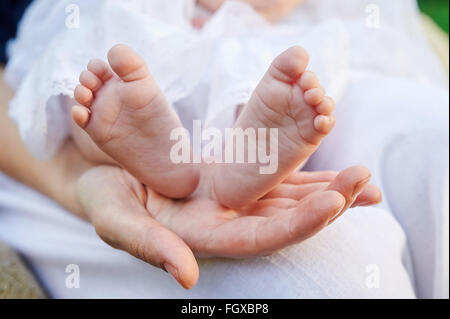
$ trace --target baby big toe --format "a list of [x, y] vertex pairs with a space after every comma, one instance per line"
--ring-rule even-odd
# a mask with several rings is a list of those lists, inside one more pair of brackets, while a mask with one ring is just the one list
[[131, 82], [140, 80], [145, 78], [149, 76], [149, 71], [146, 65], [144, 60], [133, 50], [127, 46], [122, 44], [119, 44], [112, 47], [108, 53], [108, 60], [112, 69], [123, 81], [127, 82]]
[[304, 73], [309, 61], [309, 56], [306, 50], [300, 47], [296, 46], [290, 48], [281, 54], [273, 61], [272, 66], [269, 70], [269, 74], [270, 74], [275, 78], [284, 82], [288, 82], [297, 81], [303, 73]]

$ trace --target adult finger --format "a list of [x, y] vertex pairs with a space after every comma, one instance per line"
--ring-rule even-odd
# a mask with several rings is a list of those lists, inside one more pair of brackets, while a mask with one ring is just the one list
[[198, 280], [198, 265], [192, 252], [182, 239], [153, 219], [145, 208], [146, 192], [142, 185], [129, 174], [120, 168], [103, 166], [92, 169], [82, 176], [77, 185], [79, 199], [91, 221], [94, 225], [97, 233], [105, 242], [115, 248], [123, 250], [140, 259], [150, 264], [168, 271], [185, 289], [192, 288]]
[[340, 213], [346, 203], [342, 195], [334, 191], [326, 191], [313, 194], [304, 200], [298, 203], [297, 207], [288, 210], [284, 210], [274, 207], [273, 210], [278, 212], [269, 217], [253, 216], [247, 216], [235, 219], [216, 228], [205, 247], [205, 253], [211, 255], [235, 258], [243, 258], [260, 255], [267, 255], [277, 250], [302, 241], [312, 236], [325, 227], [332, 218]]
[[[270, 199], [287, 199], [300, 200], [305, 197], [314, 192], [325, 190], [330, 184], [330, 182], [323, 182], [321, 183], [315, 183], [298, 185], [288, 184], [283, 183], [277, 186], [271, 191], [262, 198], [263, 200]], [[382, 200], [382, 193], [380, 189], [375, 185], [366, 185], [360, 194], [356, 198], [351, 206], [352, 207], [365, 206], [369, 206], [379, 204]]]
[[325, 171], [313, 172], [297, 171], [299, 172], [294, 172], [283, 181], [283, 183], [297, 185], [313, 183], [328, 182], [332, 181], [339, 173], [335, 171]]
[[[360, 166], [355, 166], [342, 171], [330, 184], [327, 188], [327, 190], [338, 191], [345, 199], [346, 203], [343, 210], [342, 209], [341, 214], [344, 212], [355, 203], [355, 201], [362, 192], [367, 185], [371, 177], [370, 171], [366, 167]], [[329, 222], [333, 222], [338, 216]]]
[[368, 184], [357, 198], [354, 203], [351, 207], [364, 206], [370, 206], [378, 204], [382, 202], [382, 192], [376, 185]]
[[296, 200], [300, 200], [311, 193], [326, 189], [330, 182], [323, 182], [321, 183], [315, 183], [299, 185], [287, 184], [281, 184], [277, 186], [271, 191], [263, 197], [264, 199], [277, 198], [288, 198]]

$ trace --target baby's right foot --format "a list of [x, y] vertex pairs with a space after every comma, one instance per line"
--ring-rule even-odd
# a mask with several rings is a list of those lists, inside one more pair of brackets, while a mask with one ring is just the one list
[[249, 101], [238, 118], [234, 127], [243, 130], [251, 129], [255, 137], [259, 129], [266, 129], [267, 134], [272, 129], [277, 129], [278, 135], [267, 137], [266, 144], [249, 137], [246, 150], [238, 150], [233, 140], [228, 141], [231, 146], [232, 153], [260, 150], [265, 154], [269, 145], [273, 142], [277, 147], [275, 157], [277, 164], [276, 171], [269, 173], [261, 174], [259, 165], [248, 163], [235, 163], [221, 164], [218, 168], [214, 177], [214, 188], [218, 201], [225, 206], [236, 209], [240, 208], [259, 199], [281, 182], [294, 170], [308, 159], [317, 148], [322, 140], [332, 129], [334, 125], [334, 118], [331, 114], [334, 109], [334, 101], [330, 98], [324, 96], [324, 89], [320, 86], [317, 78], [312, 72], [306, 71], [309, 58], [307, 52], [299, 47], [293, 47], [276, 58], [266, 74], [257, 87]]
[[145, 184], [153, 190], [172, 198], [184, 198], [193, 192], [197, 186], [199, 177], [197, 170], [190, 164], [174, 164], [170, 158], [170, 151], [174, 143], [170, 139], [170, 135], [173, 129], [183, 127], [180, 121], [152, 77], [143, 59], [125, 45], [116, 45], [108, 53], [109, 65], [100, 60], [92, 60], [85, 71], [79, 76], [81, 85], [77, 87], [74, 94], [76, 100], [83, 106], [75, 106], [72, 111], [73, 118], [78, 125], [87, 132], [93, 141], [105, 152], [131, 173], [141, 182]]

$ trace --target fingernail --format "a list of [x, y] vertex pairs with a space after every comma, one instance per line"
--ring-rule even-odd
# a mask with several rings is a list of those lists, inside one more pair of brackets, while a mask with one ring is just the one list
[[333, 217], [329, 219], [328, 224], [329, 224], [335, 220], [335, 219], [339, 217], [345, 207], [346, 203], [344, 199], [343, 202], [338, 211]]
[[352, 197], [356, 199], [356, 198], [363, 190], [366, 185], [369, 181], [370, 179], [370, 175], [369, 177], [355, 185], [355, 186]]
[[167, 272], [169, 272], [179, 283], [179, 276], [177, 268], [174, 267], [168, 263], [164, 263], [164, 267]]
[[356, 203], [352, 205], [352, 208], [357, 207], [363, 207], [372, 206], [375, 204], [372, 202], [363, 202], [356, 204]]

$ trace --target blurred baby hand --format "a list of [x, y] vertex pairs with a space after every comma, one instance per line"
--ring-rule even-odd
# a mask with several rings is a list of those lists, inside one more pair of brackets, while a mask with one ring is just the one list
[[[241, 0], [247, 3], [254, 7], [254, 9], [269, 21], [275, 21], [283, 18], [290, 14], [303, 0]], [[197, 3], [201, 6], [210, 11], [213, 12], [217, 11], [220, 7], [226, 0], [197, 0]]]

